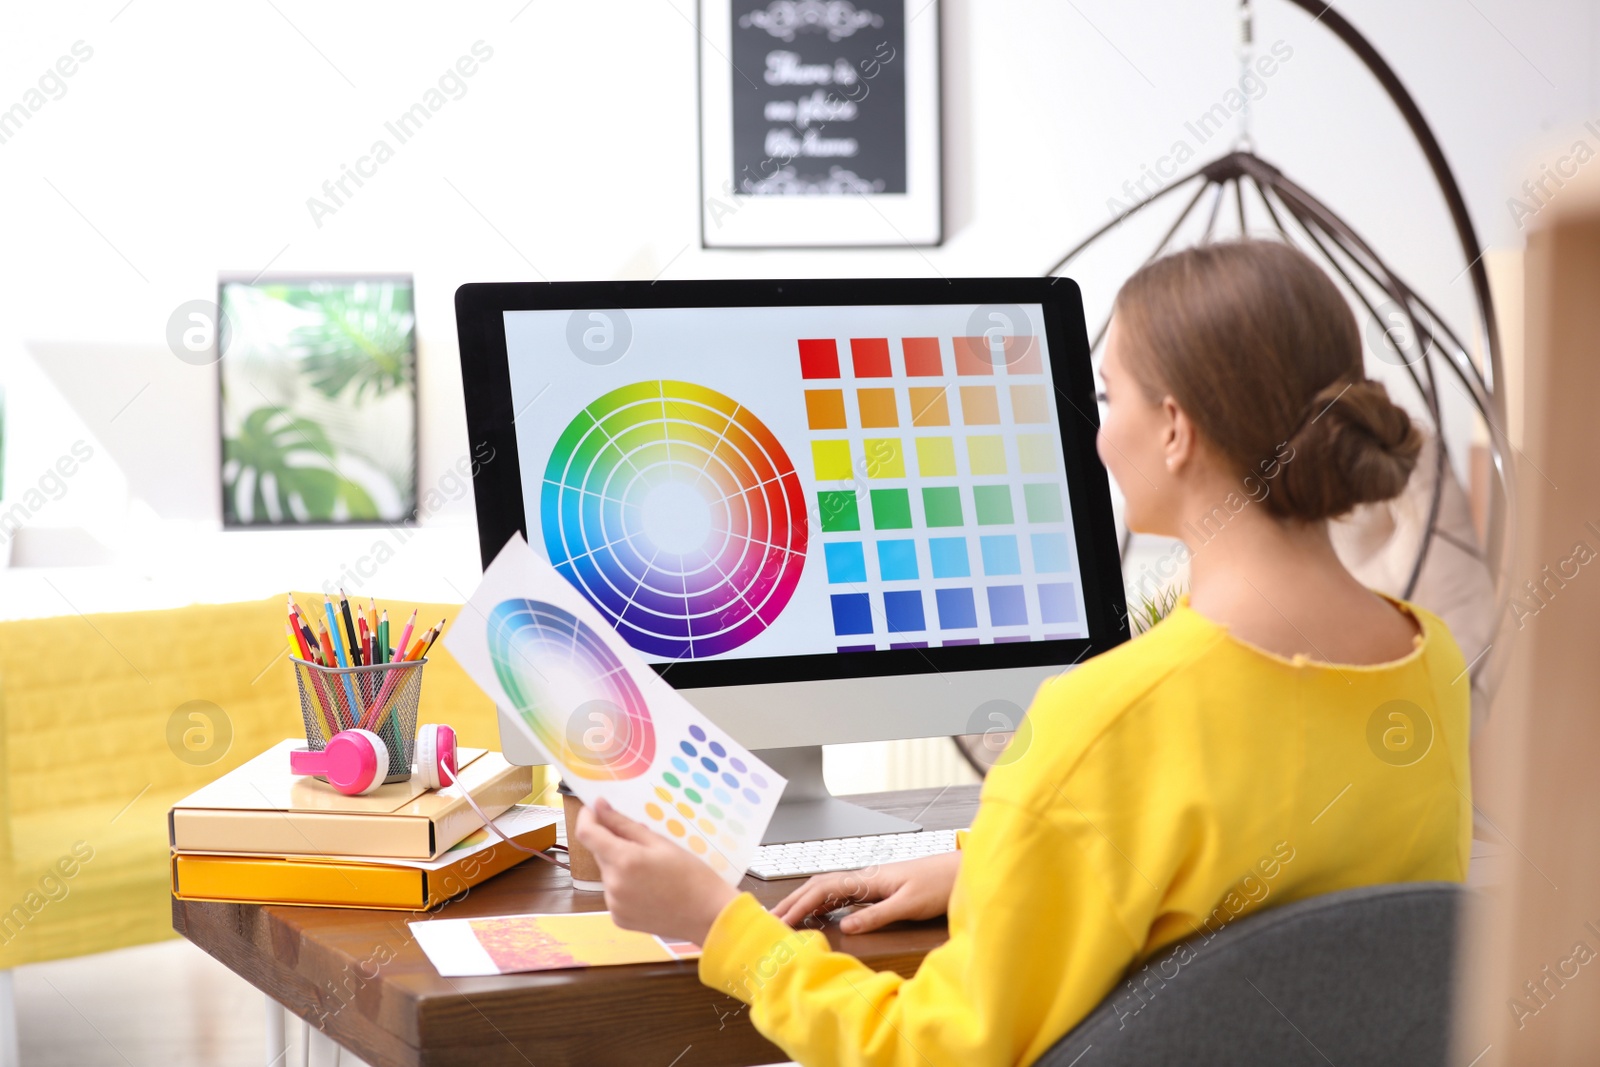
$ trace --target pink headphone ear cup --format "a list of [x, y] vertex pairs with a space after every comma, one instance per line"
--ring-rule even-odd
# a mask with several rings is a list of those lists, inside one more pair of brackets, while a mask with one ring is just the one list
[[386, 742], [374, 732], [362, 729], [356, 729], [345, 732], [358, 735], [368, 742], [371, 747], [374, 760], [370, 780], [354, 795], [362, 795], [370, 793], [383, 784], [389, 769], [389, 754]]
[[371, 792], [381, 785], [388, 774], [389, 760], [387, 745], [377, 734], [361, 729], [351, 729], [335, 733], [320, 752], [296, 751], [290, 753], [291, 773], [322, 775], [333, 788], [346, 795], [363, 795]]
[[418, 727], [416, 739], [416, 766], [424, 789], [435, 790], [440, 788], [440, 777], [438, 772], [437, 751], [438, 725], [434, 724], [425, 724]]
[[425, 724], [418, 727], [416, 743], [416, 768], [425, 788], [435, 790], [445, 787], [453, 783], [456, 771], [456, 734], [452, 727], [442, 724]]
[[452, 726], [440, 725], [437, 729], [435, 748], [437, 774], [443, 785], [453, 785], [458, 775], [457, 758], [457, 736]]

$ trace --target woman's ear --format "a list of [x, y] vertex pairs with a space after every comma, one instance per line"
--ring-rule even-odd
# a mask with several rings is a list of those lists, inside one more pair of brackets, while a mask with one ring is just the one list
[[1164, 425], [1162, 444], [1165, 465], [1168, 473], [1174, 475], [1180, 472], [1194, 457], [1197, 447], [1197, 433], [1193, 422], [1171, 396], [1163, 397], [1161, 404]]

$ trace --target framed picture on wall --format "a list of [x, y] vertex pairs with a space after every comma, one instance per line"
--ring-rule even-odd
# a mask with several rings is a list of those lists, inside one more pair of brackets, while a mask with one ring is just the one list
[[410, 522], [417, 512], [417, 403], [415, 321], [411, 276], [313, 277], [221, 278], [218, 303], [223, 316], [219, 368], [223, 519], [226, 527], [295, 526]]
[[702, 245], [707, 248], [929, 246], [942, 241], [939, 0], [699, 0], [699, 63]]

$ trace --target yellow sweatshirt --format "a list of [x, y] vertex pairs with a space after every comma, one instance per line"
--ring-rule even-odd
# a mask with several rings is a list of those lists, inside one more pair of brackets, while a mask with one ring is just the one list
[[[1150, 632], [1042, 685], [1007, 758], [985, 781], [949, 906], [949, 941], [926, 957], [913, 978], [872, 971], [813, 931], [794, 932], [745, 893], [725, 907], [707, 937], [698, 971], [703, 983], [750, 1003], [755, 1027], [806, 1067], [865, 1065], [932, 1067], [1028, 1064], [1036, 1060], [1150, 956], [1176, 940], [1210, 934], [1252, 910], [1356, 886], [1419, 880], [1464, 880], [1470, 851], [1469, 686], [1462, 655], [1439, 618], [1406, 604], [1422, 628], [1411, 655], [1371, 668], [1285, 659], [1246, 644], [1184, 602]], [[1140, 1003], [1128, 987], [1128, 1011]]]

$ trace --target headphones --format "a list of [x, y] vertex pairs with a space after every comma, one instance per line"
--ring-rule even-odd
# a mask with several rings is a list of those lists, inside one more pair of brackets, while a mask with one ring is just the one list
[[[321, 775], [339, 792], [351, 796], [369, 794], [383, 783], [389, 772], [389, 750], [382, 738], [366, 729], [349, 729], [337, 732], [320, 752], [296, 750], [290, 752], [290, 771], [296, 775]], [[425, 789], [435, 790], [454, 782], [457, 772], [455, 731], [448, 725], [426, 724], [418, 727], [415, 750], [418, 774]]]
[[[388, 745], [377, 734], [363, 729], [347, 729], [334, 734], [321, 752], [295, 750], [290, 753], [290, 773], [297, 775], [321, 775], [339, 792], [351, 796], [371, 793], [383, 783], [389, 771]], [[452, 727], [442, 724], [423, 724], [418, 727], [415, 741], [416, 773], [427, 790], [435, 790], [454, 785], [458, 775], [456, 733]], [[526, 847], [505, 834], [484, 811], [468, 791], [463, 788], [461, 796], [483, 822], [484, 826], [513, 849], [536, 856], [556, 866], [566, 869], [569, 865], [542, 852]]]

